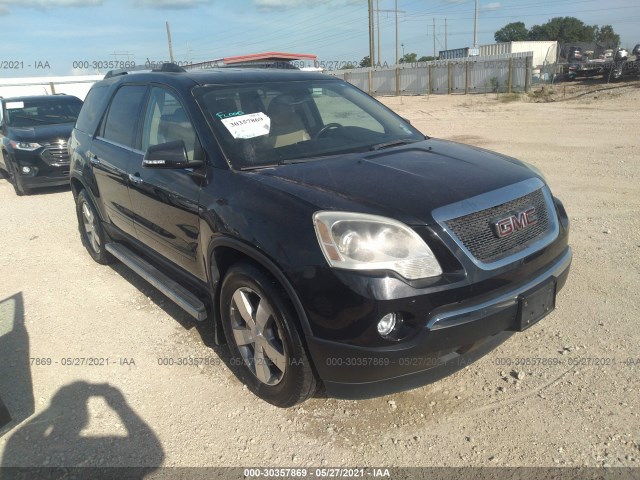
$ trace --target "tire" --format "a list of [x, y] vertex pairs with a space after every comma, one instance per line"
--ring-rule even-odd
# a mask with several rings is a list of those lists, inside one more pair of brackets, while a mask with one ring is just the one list
[[29, 195], [31, 193], [30, 190], [22, 185], [11, 161], [5, 156], [4, 159], [10, 183], [13, 185], [16, 195], [21, 196]]
[[240, 263], [230, 268], [223, 281], [220, 297], [220, 308], [224, 332], [231, 354], [231, 363], [239, 379], [258, 397], [278, 407], [289, 407], [302, 402], [314, 394], [317, 387], [317, 380], [306, 352], [288, 302], [280, 287], [262, 270], [250, 264]]
[[83, 244], [91, 256], [97, 263], [105, 265], [109, 264], [113, 262], [113, 257], [106, 251], [105, 246], [107, 238], [101, 223], [100, 218], [92, 202], [84, 189], [77, 195], [76, 205], [76, 209], [81, 240]]

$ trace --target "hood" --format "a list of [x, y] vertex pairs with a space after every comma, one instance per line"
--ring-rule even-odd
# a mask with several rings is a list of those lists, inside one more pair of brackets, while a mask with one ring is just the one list
[[284, 191], [314, 205], [319, 209], [346, 210], [389, 216], [412, 225], [430, 224], [434, 222], [431, 212], [437, 208], [538, 176], [522, 162], [487, 150], [447, 141], [430, 139], [423, 142], [378, 152], [349, 155], [261, 170], [256, 172], [262, 182]]
[[74, 126], [74, 123], [66, 123], [62, 124], [45, 125], [30, 127], [8, 127], [6, 136], [15, 141], [20, 141], [42, 143], [52, 143], [61, 140], [68, 141]]

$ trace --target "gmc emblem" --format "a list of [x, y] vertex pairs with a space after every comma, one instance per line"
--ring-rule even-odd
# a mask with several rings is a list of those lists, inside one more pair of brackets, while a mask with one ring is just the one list
[[528, 209], [514, 213], [507, 217], [493, 221], [493, 227], [494, 231], [498, 238], [503, 238], [537, 223], [538, 221], [535, 208], [533, 207], [528, 208]]

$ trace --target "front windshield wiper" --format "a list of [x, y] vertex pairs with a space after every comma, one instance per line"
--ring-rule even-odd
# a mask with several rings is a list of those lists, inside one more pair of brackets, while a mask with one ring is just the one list
[[397, 146], [410, 144], [418, 142], [420, 140], [411, 139], [405, 138], [407, 139], [400, 139], [388, 142], [377, 144], [370, 147], [370, 150], [373, 151], [380, 150]]
[[15, 115], [10, 118], [14, 119], [19, 118], [37, 122], [42, 123], [47, 123], [47, 120], [41, 119], [36, 117], [17, 115]]
[[346, 152], [331, 152], [333, 153], [322, 154], [299, 158], [293, 158], [280, 160], [277, 165], [279, 166], [283, 165], [287, 165], [299, 163], [303, 163], [337, 156]]
[[246, 166], [240, 167], [240, 170], [255, 170], [259, 169], [272, 168], [280, 166], [289, 165], [300, 163], [304, 163], [316, 160], [323, 159], [336, 156], [341, 153], [330, 153], [332, 154], [319, 155], [315, 155], [311, 157], [296, 158], [284, 159], [280, 160], [275, 163], [256, 165]]
[[238, 168], [238, 170], [243, 171], [248, 171], [265, 169], [274, 168], [278, 166], [278, 164], [271, 163], [271, 164], [256, 165], [250, 166], [242, 166]]
[[[65, 115], [61, 114], [62, 115], [46, 115], [47, 118], [56, 119], [68, 119], [75, 118], [73, 117], [69, 115]], [[74, 117], [76, 118], [78, 117]]]
[[76, 118], [68, 117], [59, 117], [58, 121], [53, 121], [49, 123], [53, 124], [72, 123], [76, 122], [77, 119]]
[[378, 150], [395, 146], [410, 144], [421, 141], [419, 140], [406, 138], [379, 144], [370, 147], [364, 146], [339, 150], [305, 157], [297, 157], [281, 159], [275, 163], [264, 164], [260, 165], [253, 165], [240, 167], [240, 170], [252, 170], [277, 167], [278, 166], [289, 165], [309, 162], [351, 154], [372, 150]]

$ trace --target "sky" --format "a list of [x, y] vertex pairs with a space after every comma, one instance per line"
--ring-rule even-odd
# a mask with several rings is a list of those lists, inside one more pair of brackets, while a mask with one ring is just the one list
[[[30, 0], [0, 0], [0, 78], [106, 73], [105, 63], [109, 61], [129, 61], [138, 64], [168, 60], [169, 54], [165, 21], [170, 22], [175, 60], [179, 62], [200, 62], [228, 56], [273, 51], [316, 54], [320, 62], [358, 62], [369, 53], [367, 0]], [[529, 27], [559, 16], [575, 16], [587, 24], [611, 24], [621, 36], [623, 46], [631, 48], [640, 41], [640, 4], [633, 0], [479, 0], [478, 43], [483, 44], [494, 43], [493, 33], [509, 22], [522, 21]], [[474, 0], [398, 0], [400, 53], [415, 53], [419, 56], [433, 55], [435, 18], [436, 50], [473, 46]], [[395, 14], [395, 0], [374, 0], [379, 6], [381, 62], [395, 63]]]

